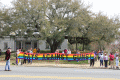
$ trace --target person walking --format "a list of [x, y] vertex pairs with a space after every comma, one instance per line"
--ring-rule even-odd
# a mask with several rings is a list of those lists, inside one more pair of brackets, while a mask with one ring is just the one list
[[10, 58], [11, 52], [11, 48], [8, 48], [5, 54], [6, 55], [5, 57], [6, 63], [5, 70], [6, 72], [8, 68], [8, 71], [12, 71], [10, 69]]
[[100, 59], [100, 66], [101, 68], [101, 64], [103, 68], [103, 54], [101, 52]]
[[114, 56], [112, 52], [110, 56], [110, 58], [111, 68], [112, 70], [112, 66], [114, 70]]
[[119, 69], [119, 58], [117, 53], [116, 58], [116, 69]]
[[105, 68], [107, 68], [108, 58], [107, 54], [105, 52], [104, 60], [105, 64]]

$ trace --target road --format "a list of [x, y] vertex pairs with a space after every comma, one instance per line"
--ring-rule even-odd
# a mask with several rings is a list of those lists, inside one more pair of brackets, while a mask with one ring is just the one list
[[65, 80], [63, 79], [68, 80], [120, 80], [120, 70], [104, 69], [87, 69], [71, 68], [65, 68], [49, 67], [31, 67], [15, 66], [11, 66], [11, 70], [13, 71], [4, 71], [4, 66], [0, 66], [0, 80], [55, 80], [59, 79], [60, 80]]

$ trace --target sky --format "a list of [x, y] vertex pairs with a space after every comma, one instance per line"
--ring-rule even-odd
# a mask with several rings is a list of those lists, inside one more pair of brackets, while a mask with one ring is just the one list
[[[90, 4], [91, 6], [90, 10], [95, 13], [99, 13], [101, 11], [103, 14], [109, 16], [107, 17], [112, 17], [118, 15], [120, 15], [120, 0], [82, 0], [86, 6], [87, 5]], [[5, 6], [10, 7], [11, 5], [11, 3], [9, 3], [13, 0], [0, 0], [0, 2], [4, 4], [4, 5], [1, 6]]]

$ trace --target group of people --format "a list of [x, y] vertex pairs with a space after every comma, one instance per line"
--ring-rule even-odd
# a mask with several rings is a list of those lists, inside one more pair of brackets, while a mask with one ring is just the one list
[[97, 57], [99, 62], [100, 60], [100, 67], [103, 67], [103, 62], [105, 66], [105, 68], [108, 68], [108, 62], [109, 60], [109, 65], [111, 65], [111, 68], [115, 69], [114, 64], [115, 61], [116, 63], [116, 69], [120, 68], [119, 67], [119, 53], [116, 51], [115, 55], [112, 51], [109, 55], [106, 53], [105, 54], [103, 50], [97, 52], [96, 51], [94, 52], [93, 50], [94, 55], [94, 59], [91, 59], [90, 62], [90, 67], [91, 65], [94, 66], [94, 61], [97, 61]]
[[62, 52], [62, 53], [67, 54], [71, 54], [71, 50], [70, 49], [68, 50], [69, 49], [64, 49]]
[[[109, 60], [109, 65], [111, 65], [111, 68], [115, 69], [113, 68], [115, 68], [114, 65], [114, 60], [116, 63], [116, 69], [119, 69], [119, 54], [116, 50], [116, 52], [114, 55], [112, 51], [109, 55], [106, 53], [105, 54], [103, 50], [97, 52], [96, 51], [94, 52], [93, 50], [94, 56], [94, 58], [90, 60], [90, 66], [94, 66], [94, 61], [98, 60], [99, 62], [100, 60], [100, 67], [103, 67], [103, 61], [106, 69], [108, 66], [108, 62]], [[6, 56], [5, 57], [6, 63], [5, 70], [6, 72], [8, 67], [8, 71], [12, 71], [10, 69], [10, 60], [11, 48], [9, 47], [5, 53]], [[28, 49], [30, 50], [25, 51], [25, 55], [27, 53], [40, 53], [40, 49], [36, 49], [36, 48], [32, 50], [32, 48]], [[23, 51], [20, 50], [22, 49], [18, 49], [16, 55], [16, 64], [19, 64], [17, 63], [21, 64], [21, 59], [18, 59], [18, 54]], [[71, 54], [71, 50], [69, 49], [70, 50], [64, 49], [65, 50], [61, 53], [67, 54]], [[58, 48], [55, 52], [55, 53], [59, 53], [59, 49]], [[32, 64], [32, 60], [27, 60], [29, 61], [27, 62]], [[26, 65], [26, 59], [24, 59], [23, 64], [25, 63]], [[76, 54], [80, 54], [80, 50], [79, 52], [78, 50]], [[59, 60], [56, 60], [57, 63], [59, 63]]]
[[[29, 50], [28, 48], [27, 52], [26, 50], [24, 54], [29, 53], [40, 53], [40, 49], [38, 48], [39, 49], [34, 48], [33, 51], [31, 47]], [[16, 64], [18, 65], [22, 64], [21, 59], [18, 59], [18, 54], [23, 51], [20, 49], [18, 49], [16, 55]], [[28, 64], [31, 63], [32, 65], [32, 60], [28, 60]], [[26, 59], [24, 59], [23, 64], [25, 63], [26, 65]]]

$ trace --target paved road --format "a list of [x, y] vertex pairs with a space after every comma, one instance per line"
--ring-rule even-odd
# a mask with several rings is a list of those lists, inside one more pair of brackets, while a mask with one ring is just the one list
[[70, 68], [64, 68], [48, 67], [29, 67], [17, 66], [19, 67], [15, 66], [12, 66], [11, 69], [13, 71], [4, 71], [4, 66], [0, 66], [0, 80], [58, 80], [56, 79], [63, 80], [65, 79], [70, 80], [76, 80], [74, 79], [81, 80], [79, 79], [84, 80], [102, 80], [100, 79], [105, 80], [120, 80], [120, 70], [104, 69], [86, 69]]

